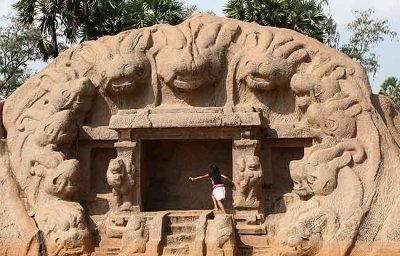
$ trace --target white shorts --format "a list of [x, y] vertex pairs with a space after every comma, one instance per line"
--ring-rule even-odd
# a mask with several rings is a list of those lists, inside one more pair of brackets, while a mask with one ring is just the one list
[[214, 188], [212, 193], [216, 200], [220, 201], [221, 200], [225, 199], [225, 187], [218, 187]]

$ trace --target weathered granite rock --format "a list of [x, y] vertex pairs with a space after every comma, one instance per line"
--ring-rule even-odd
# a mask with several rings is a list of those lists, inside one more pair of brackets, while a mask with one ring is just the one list
[[[31, 78], [0, 105], [2, 110], [0, 157], [0, 178], [3, 194], [0, 210], [0, 255], [101, 255], [101, 248], [118, 249], [122, 240], [124, 254], [162, 253], [163, 245], [170, 254], [213, 255], [227, 255], [261, 251], [283, 255], [400, 255], [400, 136], [399, 109], [385, 96], [372, 94], [365, 70], [349, 57], [301, 34], [291, 31], [197, 13], [178, 26], [160, 25], [126, 32], [81, 44], [64, 52], [43, 70]], [[215, 145], [206, 140], [224, 140], [225, 145], [231, 145], [229, 157], [215, 153], [228, 168], [236, 185], [230, 197], [234, 220], [228, 215], [216, 215], [213, 221], [210, 214], [175, 213], [153, 221], [151, 231], [140, 214], [164, 205], [164, 210], [207, 208], [205, 195], [198, 195], [199, 200], [191, 200], [192, 187], [182, 183], [187, 179], [190, 165], [201, 166], [202, 157], [214, 158], [213, 154], [199, 147], [193, 149], [193, 156], [186, 148], [192, 139], [207, 145]], [[158, 145], [159, 161], [190, 161], [184, 168], [172, 165], [167, 176], [162, 175], [163, 164], [151, 165], [146, 158], [146, 145]], [[154, 204], [145, 200], [158, 193], [160, 197], [177, 190], [184, 196]], [[292, 147], [302, 148], [299, 157], [273, 154], [274, 145], [288, 150]], [[167, 143], [151, 144], [145, 140], [181, 139], [187, 142], [174, 149]], [[283, 191], [273, 200], [272, 188], [279, 188], [292, 183], [291, 191]], [[283, 163], [271, 161], [272, 156], [286, 158], [281, 174], [272, 170]], [[242, 228], [236, 237], [232, 227], [236, 224]], [[248, 245], [253, 238], [266, 244]], [[183, 152], [189, 157], [173, 156], [176, 152]], [[161, 170], [149, 170], [150, 166], [157, 166]], [[181, 203], [193, 202], [193, 207]], [[115, 197], [109, 196], [112, 187]], [[257, 239], [264, 234], [268, 239]]]

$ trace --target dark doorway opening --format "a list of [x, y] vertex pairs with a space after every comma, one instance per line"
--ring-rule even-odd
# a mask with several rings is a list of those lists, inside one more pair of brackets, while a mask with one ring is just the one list
[[[210, 179], [206, 179], [190, 182], [189, 177], [202, 175], [209, 172], [209, 164], [216, 164], [224, 174], [232, 177], [232, 141], [219, 139], [217, 140], [205, 139], [185, 140], [182, 139], [178, 140], [141, 140], [141, 173], [142, 203], [144, 211], [177, 210], [198, 210], [213, 209], [211, 197], [212, 188]], [[223, 203], [227, 209], [232, 208], [232, 187], [226, 184], [226, 198]]]
[[91, 175], [91, 192], [94, 194], [107, 194], [113, 192], [107, 181], [106, 175], [108, 167], [110, 160], [117, 156], [117, 151], [113, 148], [95, 148], [92, 150], [91, 167], [92, 172]]
[[263, 192], [265, 203], [265, 207], [264, 211], [268, 214], [281, 213], [286, 212], [289, 203], [291, 203], [297, 196], [293, 193], [291, 193], [293, 189], [293, 183], [290, 174], [289, 165], [291, 161], [301, 159], [304, 155], [304, 148], [312, 146], [312, 139], [308, 138], [269, 138], [262, 141], [261, 159], [264, 171], [264, 181]]

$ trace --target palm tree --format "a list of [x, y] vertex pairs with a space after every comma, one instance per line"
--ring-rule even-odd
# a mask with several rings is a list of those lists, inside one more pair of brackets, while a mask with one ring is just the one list
[[192, 6], [185, 6], [184, 2], [179, 0], [69, 0], [20, 0], [14, 5], [20, 21], [25, 24], [33, 24], [39, 28], [42, 33], [41, 39], [38, 43], [43, 59], [46, 60], [51, 57], [57, 57], [59, 52], [59, 37], [62, 36], [66, 38], [69, 43], [75, 43], [79, 41], [93, 40], [105, 35], [112, 35], [128, 29], [138, 28], [161, 23], [178, 24], [188, 17], [196, 8]]
[[223, 11], [228, 17], [251, 22], [256, 22], [262, 25], [272, 26], [292, 29], [299, 32], [315, 38], [320, 41], [323, 41], [330, 31], [332, 26], [332, 19], [323, 13], [323, 8], [326, 3], [327, 5], [327, 0], [321, 0], [319, 1], [311, 0], [234, 0], [229, 0], [225, 6]]
[[59, 45], [57, 35], [57, 30], [61, 22], [61, 18], [59, 14], [59, 7], [62, 0], [21, 0], [14, 5], [14, 7], [18, 13], [18, 20], [24, 24], [33, 24], [36, 20], [37, 24], [37, 27], [41, 33], [41, 37], [38, 43], [38, 47], [42, 55], [44, 60], [46, 60], [50, 57], [54, 57], [58, 56], [59, 52]]
[[150, 25], [166, 23], [170, 24], [175, 25], [181, 22], [185, 19], [185, 6], [183, 2], [178, 0], [147, 0], [141, 1], [135, 0], [131, 0], [130, 3], [141, 2], [143, 5], [143, 10], [142, 17], [146, 24], [143, 25], [147, 26], [151, 26]]

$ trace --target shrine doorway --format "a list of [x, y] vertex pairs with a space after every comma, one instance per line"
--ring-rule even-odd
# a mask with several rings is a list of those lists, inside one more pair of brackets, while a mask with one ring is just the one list
[[[213, 209], [211, 198], [212, 187], [209, 179], [198, 180], [193, 182], [189, 181], [189, 177], [199, 176], [208, 172], [210, 164], [216, 164], [224, 174], [232, 178], [232, 140], [226, 139], [171, 139], [167, 140], [141, 140], [141, 183], [142, 207], [144, 211], [177, 210], [200, 210]], [[232, 186], [225, 181], [227, 194], [224, 204], [227, 209], [232, 208]]]

